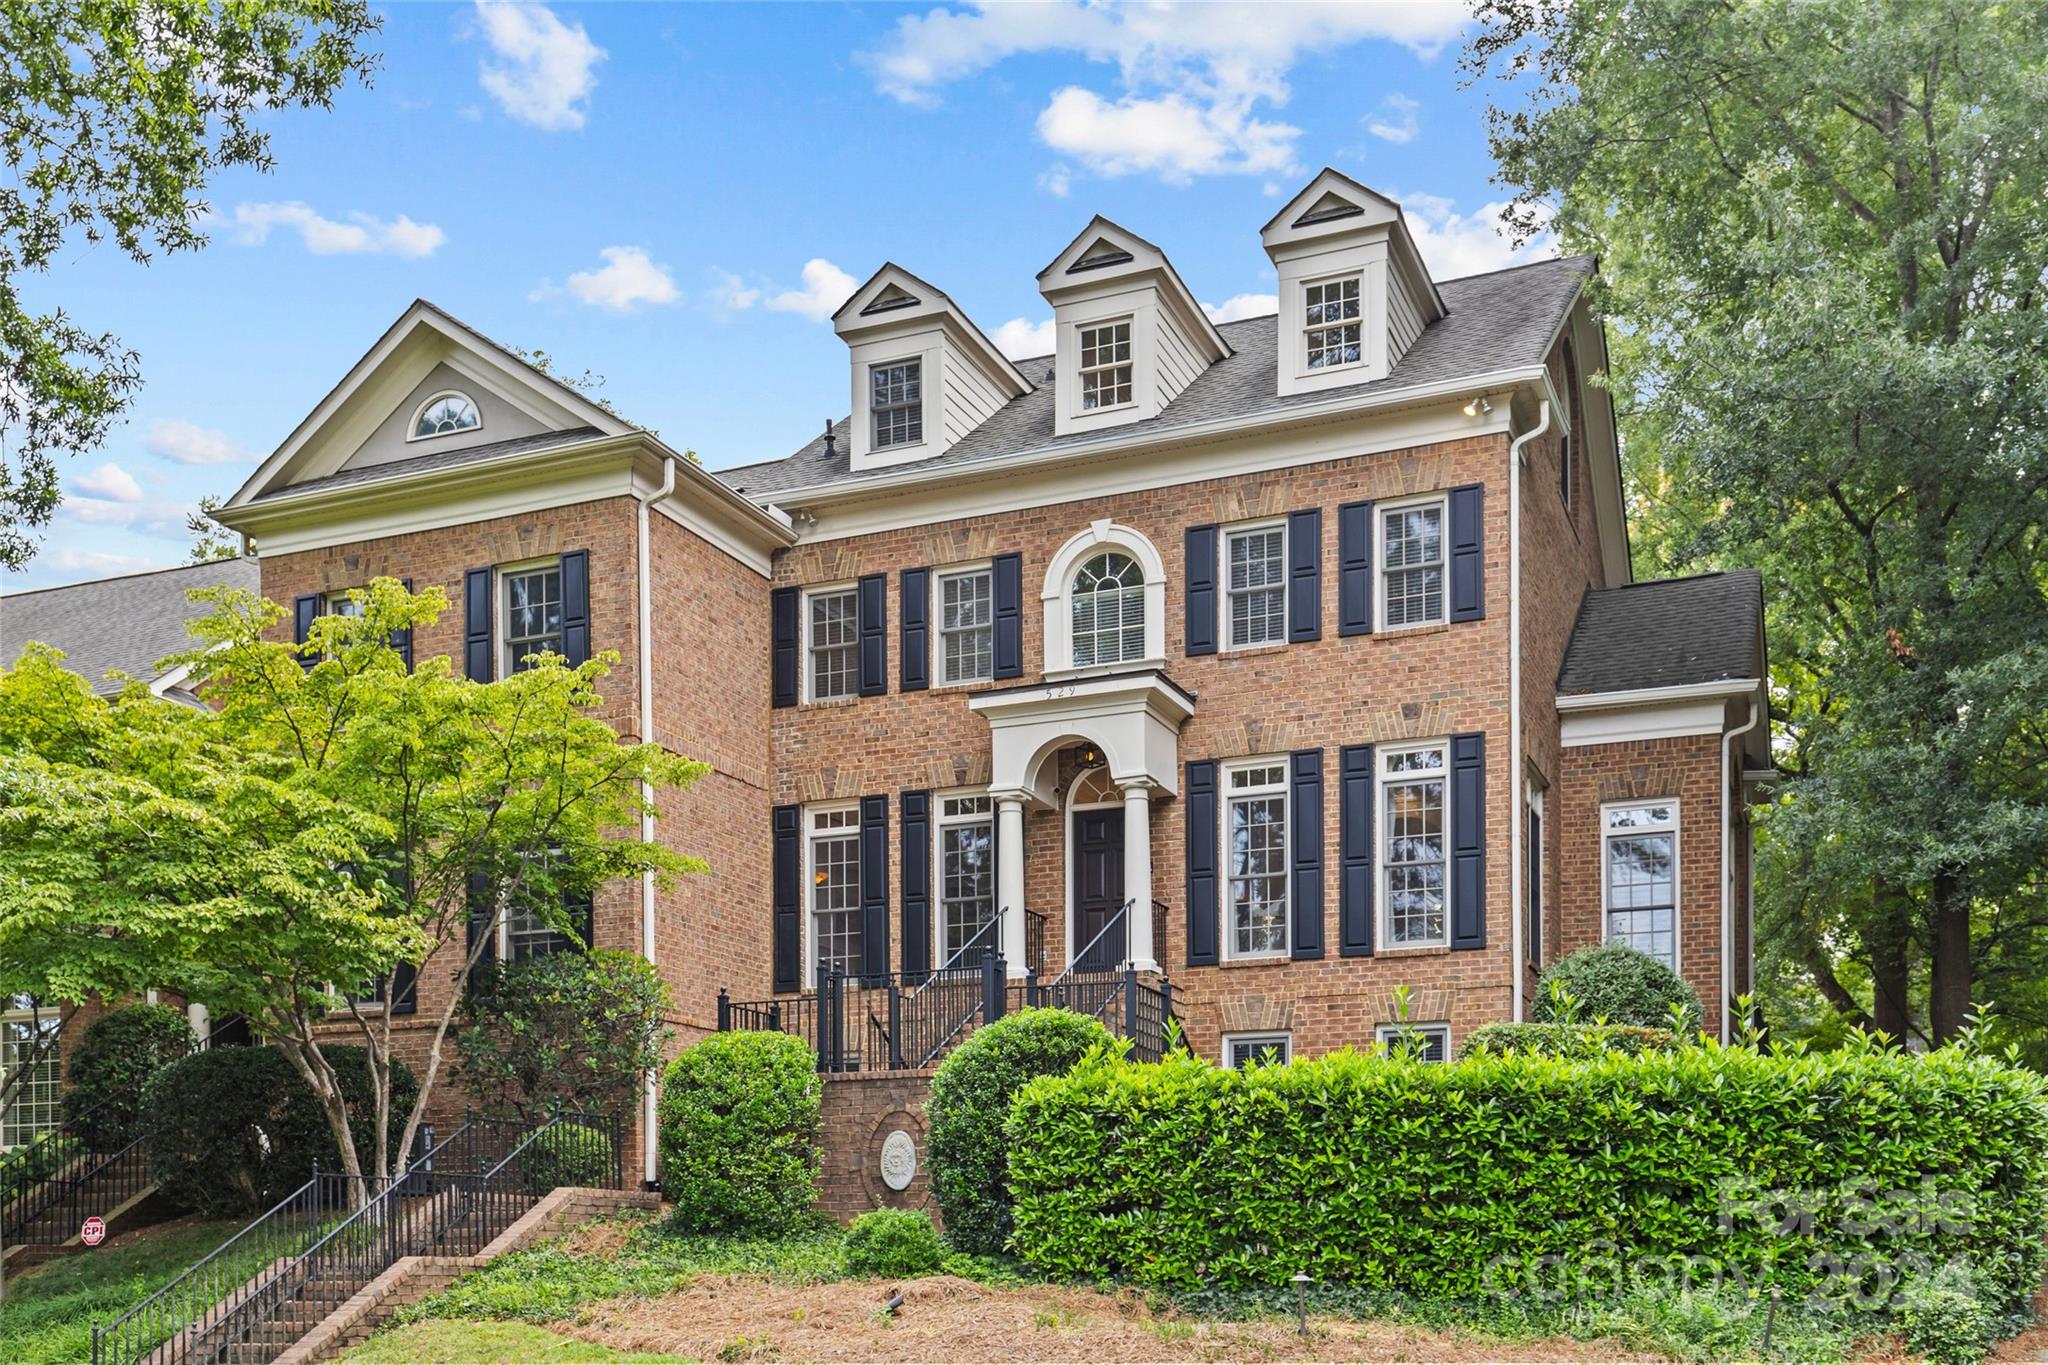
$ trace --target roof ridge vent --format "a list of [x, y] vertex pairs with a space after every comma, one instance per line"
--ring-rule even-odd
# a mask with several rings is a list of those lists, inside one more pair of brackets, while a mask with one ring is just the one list
[[873, 301], [861, 309], [860, 316], [867, 316], [917, 306], [921, 301], [901, 288], [891, 285], [884, 288]]
[[1134, 259], [1132, 253], [1105, 238], [1098, 238], [1065, 273], [1072, 274], [1128, 263]]
[[1364, 214], [1363, 205], [1342, 198], [1334, 193], [1326, 193], [1305, 213], [1294, 221], [1292, 226], [1298, 227]]

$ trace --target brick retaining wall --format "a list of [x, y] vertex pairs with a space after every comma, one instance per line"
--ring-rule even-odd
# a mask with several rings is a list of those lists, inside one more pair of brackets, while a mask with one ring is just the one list
[[[822, 1105], [822, 1144], [824, 1153], [818, 1207], [841, 1222], [878, 1207], [924, 1209], [939, 1223], [939, 1209], [929, 1189], [924, 1112], [932, 1073], [929, 1069], [825, 1077]], [[892, 1132], [907, 1132], [915, 1146], [916, 1170], [906, 1189], [891, 1189], [882, 1174], [882, 1148]]]

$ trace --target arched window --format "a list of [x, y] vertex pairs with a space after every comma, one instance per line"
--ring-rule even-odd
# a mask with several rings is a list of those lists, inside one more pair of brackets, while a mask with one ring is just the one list
[[1071, 591], [1073, 663], [1077, 667], [1135, 661], [1145, 657], [1145, 589], [1143, 573], [1134, 559], [1121, 551], [1109, 550], [1088, 557], [1077, 571]]
[[452, 390], [439, 393], [429, 398], [417, 411], [407, 439], [414, 440], [478, 429], [482, 422], [476, 403], [467, 394]]

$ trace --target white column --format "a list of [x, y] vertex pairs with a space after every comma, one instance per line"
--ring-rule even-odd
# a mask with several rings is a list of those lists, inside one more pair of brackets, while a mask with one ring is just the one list
[[1002, 917], [1001, 946], [1010, 976], [1024, 976], [1028, 966], [1025, 942], [1025, 887], [1024, 866], [1025, 842], [1024, 801], [1020, 794], [1007, 794], [996, 797], [997, 817], [997, 906]]
[[1150, 780], [1139, 778], [1124, 784], [1124, 895], [1132, 902], [1127, 924], [1127, 958], [1139, 971], [1159, 971], [1159, 965], [1153, 958], [1153, 899], [1150, 831]]

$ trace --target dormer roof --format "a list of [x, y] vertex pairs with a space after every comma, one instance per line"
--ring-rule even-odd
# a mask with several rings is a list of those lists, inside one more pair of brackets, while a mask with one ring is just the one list
[[1119, 278], [1154, 275], [1157, 284], [1193, 332], [1204, 340], [1212, 353], [1206, 358], [1212, 363], [1232, 353], [1229, 345], [1160, 247], [1098, 213], [1036, 277], [1041, 294], [1056, 303], [1061, 293], [1084, 288], [1097, 288]]
[[886, 262], [831, 315], [836, 332], [845, 339], [885, 326], [891, 327], [937, 317], [971, 350], [990, 379], [1010, 389], [1013, 398], [1031, 392], [1035, 386], [944, 292], [895, 263]]
[[1331, 167], [1326, 167], [1262, 226], [1260, 236], [1269, 254], [1306, 247], [1320, 239], [1341, 237], [1365, 229], [1386, 228], [1395, 258], [1425, 307], [1433, 306], [1432, 320], [1448, 312], [1443, 298], [1420, 255], [1399, 203]]

